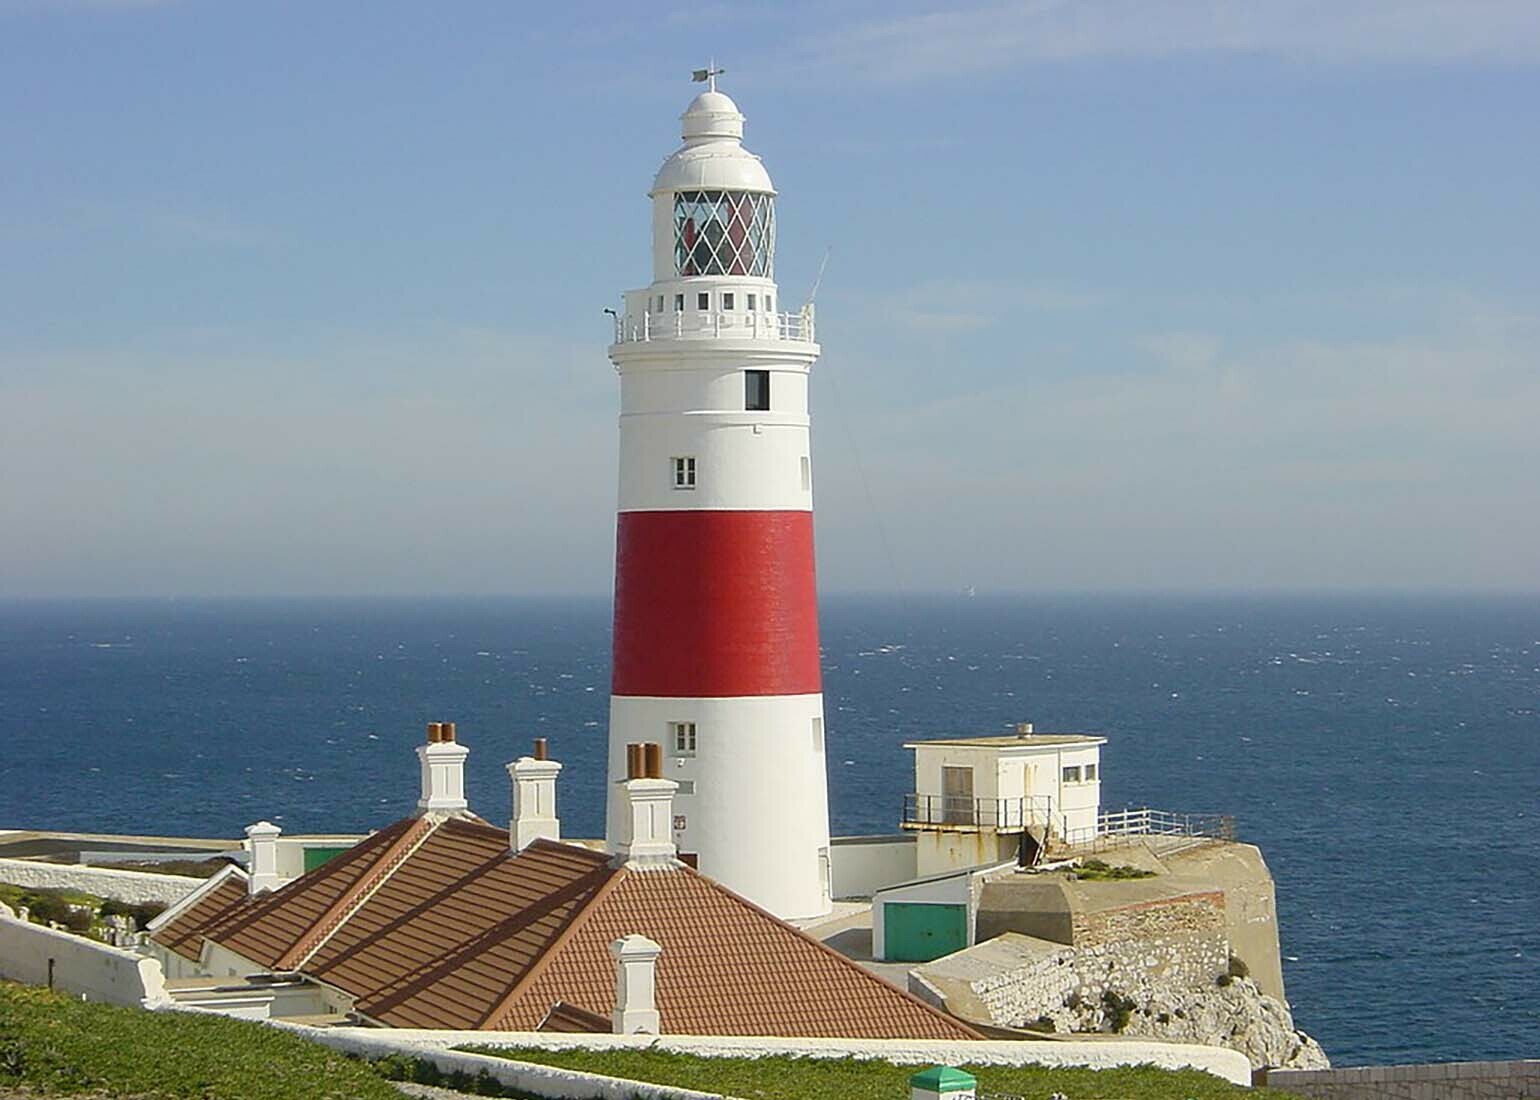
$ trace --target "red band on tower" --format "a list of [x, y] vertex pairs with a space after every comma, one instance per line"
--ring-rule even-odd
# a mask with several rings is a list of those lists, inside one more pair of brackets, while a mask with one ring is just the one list
[[613, 690], [614, 695], [697, 698], [811, 694], [821, 692], [812, 521], [810, 511], [698, 511], [628, 511], [618, 515]]

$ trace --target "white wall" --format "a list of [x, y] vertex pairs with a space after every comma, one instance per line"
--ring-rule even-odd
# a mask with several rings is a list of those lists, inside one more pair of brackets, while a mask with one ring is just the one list
[[915, 837], [911, 834], [893, 836], [845, 837], [832, 838], [830, 848], [832, 895], [839, 899], [870, 898], [881, 888], [913, 879], [918, 875]]
[[[1105, 1068], [1149, 1064], [1168, 1069], [1197, 1069], [1245, 1086], [1251, 1082], [1251, 1066], [1245, 1054], [1225, 1048], [1147, 1041], [1084, 1041], [1024, 1042], [1008, 1040], [937, 1040], [711, 1037], [422, 1030], [418, 1029], [294, 1028], [327, 1045], [377, 1056], [394, 1052], [418, 1055], [466, 1044], [496, 1047], [520, 1047], [553, 1051], [582, 1050], [649, 1049], [708, 1057], [752, 1058], [770, 1055], [816, 1058], [878, 1058], [897, 1065], [983, 1065]], [[575, 1098], [595, 1095], [592, 1091], [556, 1093], [530, 1079], [528, 1084], [509, 1083], [543, 1094]], [[604, 1092], [604, 1096], [658, 1095], [639, 1085], [624, 1083], [635, 1092]], [[671, 1088], [667, 1095], [692, 1095]]]
[[100, 942], [0, 915], [0, 978], [37, 986], [49, 985], [49, 961], [53, 962], [52, 984], [55, 989], [84, 996], [91, 1000], [131, 1007], [154, 1007], [169, 1004], [160, 965], [154, 960]]
[[0, 859], [0, 882], [26, 887], [79, 891], [132, 904], [151, 903], [171, 905], [202, 885], [203, 880], [193, 877], [12, 859]]
[[961, 871], [951, 875], [899, 885], [883, 890], [873, 897], [872, 917], [873, 939], [873, 958], [885, 961], [885, 919], [884, 906], [889, 903], [967, 905], [967, 946], [975, 944], [977, 911], [984, 879], [1002, 866], [996, 865]]

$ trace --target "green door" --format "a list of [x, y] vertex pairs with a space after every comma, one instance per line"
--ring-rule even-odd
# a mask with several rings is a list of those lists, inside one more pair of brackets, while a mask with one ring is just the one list
[[884, 920], [884, 952], [888, 961], [928, 962], [967, 947], [967, 905], [908, 903], [888, 903], [883, 906]]
[[315, 869], [336, 856], [347, 850], [347, 847], [322, 847], [317, 846], [303, 848], [304, 870], [307, 873]]

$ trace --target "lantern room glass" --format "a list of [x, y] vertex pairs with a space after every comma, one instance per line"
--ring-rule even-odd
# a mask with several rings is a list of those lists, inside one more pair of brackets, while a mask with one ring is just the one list
[[674, 211], [676, 274], [680, 276], [713, 275], [735, 275], [773, 278], [774, 228], [773, 197], [769, 194], [711, 190], [676, 192]]

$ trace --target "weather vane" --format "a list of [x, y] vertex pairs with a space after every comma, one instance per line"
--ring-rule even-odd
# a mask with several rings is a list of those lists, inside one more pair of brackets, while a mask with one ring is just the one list
[[692, 82], [707, 82], [709, 91], [716, 92], [716, 77], [725, 73], [725, 69], [715, 67], [713, 58], [704, 69], [693, 70], [692, 77]]

